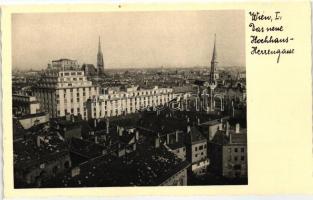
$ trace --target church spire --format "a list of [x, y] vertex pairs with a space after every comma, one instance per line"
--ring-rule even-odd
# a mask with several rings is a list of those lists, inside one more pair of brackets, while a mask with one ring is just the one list
[[101, 44], [100, 37], [99, 35], [98, 51], [97, 56], [97, 71], [98, 75], [102, 75], [104, 72], [104, 65], [103, 56], [101, 48]]
[[101, 43], [100, 36], [99, 36], [98, 49], [98, 53], [102, 53], [101, 48]]
[[214, 42], [213, 53], [211, 62], [216, 62], [217, 58], [216, 47], [216, 34], [214, 34]]
[[211, 69], [210, 76], [210, 80], [211, 84], [213, 82], [215, 82], [215, 71], [218, 63], [217, 60], [216, 44], [216, 33], [214, 36], [214, 44], [212, 57], [211, 62]]

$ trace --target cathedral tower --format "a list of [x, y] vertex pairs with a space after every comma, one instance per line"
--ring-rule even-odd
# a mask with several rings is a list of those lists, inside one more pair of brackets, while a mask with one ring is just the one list
[[212, 57], [211, 62], [211, 68], [209, 82], [210, 98], [209, 107], [209, 111], [213, 111], [215, 110], [214, 93], [214, 89], [215, 89], [217, 85], [215, 76], [216, 70], [215, 72], [218, 63], [217, 61], [216, 44], [216, 35], [214, 35], [214, 44]]
[[216, 77], [215, 77], [217, 65], [218, 64], [217, 59], [216, 44], [216, 35], [214, 35], [214, 44], [212, 57], [211, 62], [210, 81], [209, 79], [210, 83], [215, 82], [216, 82]]
[[102, 52], [101, 47], [100, 35], [99, 38], [98, 48], [97, 59], [97, 73], [100, 75], [104, 74], [104, 67], [103, 56]]

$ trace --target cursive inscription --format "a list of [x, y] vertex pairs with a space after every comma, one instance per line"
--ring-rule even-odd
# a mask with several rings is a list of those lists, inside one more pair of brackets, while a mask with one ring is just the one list
[[294, 41], [294, 37], [287, 35], [285, 31], [286, 27], [282, 23], [283, 17], [280, 11], [276, 11], [270, 14], [265, 14], [264, 12], [254, 11], [250, 11], [249, 14], [251, 20], [249, 24], [249, 28], [251, 32], [250, 39], [251, 48], [250, 55], [267, 56], [276, 56], [276, 62], [279, 63], [280, 61], [281, 55], [287, 55], [294, 54], [296, 50], [289, 45]]

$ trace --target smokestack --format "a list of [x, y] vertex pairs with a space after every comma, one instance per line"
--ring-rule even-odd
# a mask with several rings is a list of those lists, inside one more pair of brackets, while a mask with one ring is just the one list
[[167, 134], [167, 144], [170, 144], [170, 134]]
[[175, 140], [177, 144], [178, 141], [179, 133], [176, 129], [175, 136]]
[[240, 124], [238, 122], [236, 125], [236, 129], [235, 133], [240, 133]]

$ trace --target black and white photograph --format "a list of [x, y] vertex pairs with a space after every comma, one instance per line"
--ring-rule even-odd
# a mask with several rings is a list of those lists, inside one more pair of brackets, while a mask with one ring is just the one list
[[12, 82], [13, 153], [14, 189], [31, 188], [120, 187], [143, 186], [198, 186], [221, 185], [248, 185], [247, 108], [245, 30], [245, 10], [164, 10], [154, 11], [32, 13], [14, 13], [11, 18], [12, 66], [11, 78]]

